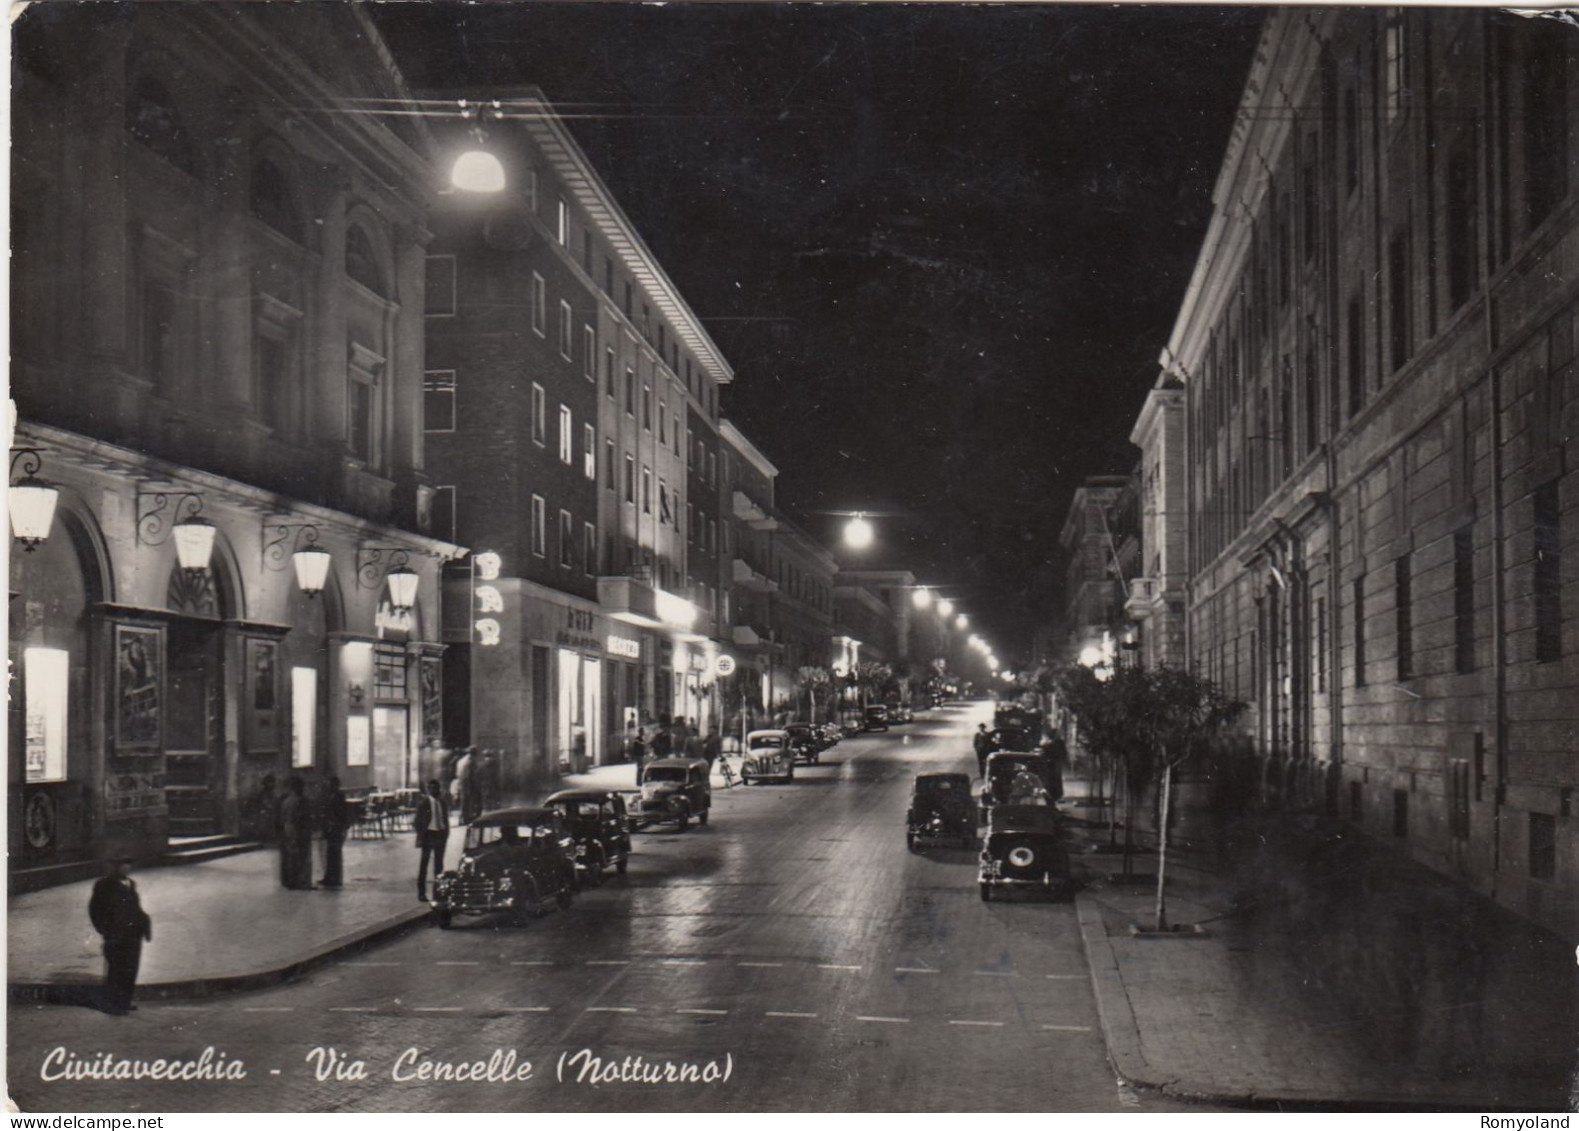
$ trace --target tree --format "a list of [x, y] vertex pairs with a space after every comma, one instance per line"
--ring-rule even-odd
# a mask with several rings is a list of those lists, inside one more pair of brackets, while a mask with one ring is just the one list
[[807, 695], [809, 704], [808, 720], [813, 723], [817, 723], [817, 696], [819, 691], [827, 691], [831, 686], [832, 681], [829, 671], [821, 666], [810, 665], [801, 667], [797, 670], [795, 678], [797, 689]]

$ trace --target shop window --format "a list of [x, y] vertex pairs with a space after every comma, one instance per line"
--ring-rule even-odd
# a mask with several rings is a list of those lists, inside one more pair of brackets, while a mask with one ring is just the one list
[[30, 646], [24, 653], [24, 692], [26, 703], [26, 779], [29, 783], [64, 781], [67, 777], [66, 738], [69, 683], [69, 653], [64, 650]]
[[308, 768], [314, 766], [315, 729], [317, 705], [318, 671], [312, 667], [293, 667], [291, 671], [292, 701], [292, 733], [291, 764], [293, 768]]
[[398, 645], [378, 644], [375, 649], [374, 660], [374, 698], [380, 700], [405, 700], [408, 696], [408, 681], [407, 658], [404, 648]]

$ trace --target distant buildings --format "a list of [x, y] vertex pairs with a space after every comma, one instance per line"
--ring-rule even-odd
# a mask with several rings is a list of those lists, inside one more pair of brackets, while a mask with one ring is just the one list
[[[1162, 362], [1164, 372], [1137, 425], [1147, 529], [1145, 588], [1128, 602], [1137, 616], [1187, 600], [1189, 664], [1250, 704], [1244, 731], [1260, 761], [1265, 798], [1335, 816], [1557, 931], [1579, 935], [1579, 843], [1570, 814], [1579, 767], [1579, 625], [1574, 606], [1575, 282], [1574, 124], [1579, 81], [1569, 37], [1547, 22], [1478, 10], [1283, 10], [1270, 13], [1214, 194], [1215, 215]], [[1180, 506], [1173, 420], [1182, 410], [1188, 505]]]

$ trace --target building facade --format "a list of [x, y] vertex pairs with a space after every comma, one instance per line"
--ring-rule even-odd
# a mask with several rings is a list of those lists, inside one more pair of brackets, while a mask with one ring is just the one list
[[1245, 733], [1262, 761], [1267, 798], [1322, 809], [1552, 929], [1579, 936], [1579, 835], [1569, 815], [1579, 751], [1579, 624], [1574, 608], [1575, 310], [1579, 233], [1575, 220], [1573, 127], [1579, 83], [1567, 37], [1544, 22], [1488, 12], [1400, 9], [1305, 12], [1271, 12], [1215, 192], [1214, 218], [1163, 360], [1165, 377], [1186, 387], [1188, 460], [1189, 650], [1193, 666], [1250, 704]]
[[1065, 563], [1066, 635], [1063, 645], [1063, 662], [1114, 663], [1123, 633], [1125, 590], [1119, 563], [1118, 513], [1130, 488], [1129, 478], [1121, 476], [1088, 477], [1075, 492], [1059, 538]]
[[[20, 421], [12, 444], [60, 494], [50, 535], [33, 550], [11, 554], [10, 850], [14, 885], [49, 883], [108, 853], [157, 854], [172, 836], [250, 832], [264, 777], [338, 775], [350, 789], [406, 789], [423, 778], [422, 743], [442, 731], [438, 570], [460, 547], [427, 535], [431, 499], [421, 445], [425, 217], [433, 177], [426, 136], [407, 119], [300, 111], [354, 94], [406, 97], [374, 29], [354, 7], [283, 13], [242, 4], [31, 11], [16, 24], [14, 45], [12, 391]], [[310, 593], [294, 570], [297, 551], [328, 551], [327, 570]], [[177, 544], [207, 525], [213, 549], [184, 566]], [[388, 579], [416, 574], [415, 601], [406, 608]]]
[[1185, 619], [1189, 574], [1186, 510], [1188, 502], [1184, 388], [1175, 380], [1165, 377], [1163, 385], [1150, 392], [1129, 440], [1141, 450], [1140, 461], [1133, 484], [1135, 544], [1140, 558], [1125, 574], [1126, 596], [1124, 608], [1127, 617], [1138, 625], [1136, 659], [1145, 666], [1186, 667]]

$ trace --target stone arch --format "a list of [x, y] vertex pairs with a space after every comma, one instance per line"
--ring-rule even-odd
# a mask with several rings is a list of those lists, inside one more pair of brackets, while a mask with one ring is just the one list
[[306, 248], [308, 241], [298, 161], [294, 152], [275, 136], [263, 137], [253, 148], [248, 174], [248, 208], [251, 215], [272, 230]]
[[382, 298], [392, 299], [392, 281], [394, 277], [393, 253], [386, 226], [373, 209], [361, 204], [348, 208], [345, 239], [345, 271], [348, 276]]
[[204, 167], [201, 146], [188, 124], [189, 115], [182, 111], [183, 97], [178, 84], [185, 69], [171, 56], [156, 50], [138, 51], [134, 50], [127, 72], [125, 124], [128, 135], [175, 167], [198, 180], [203, 179]]

